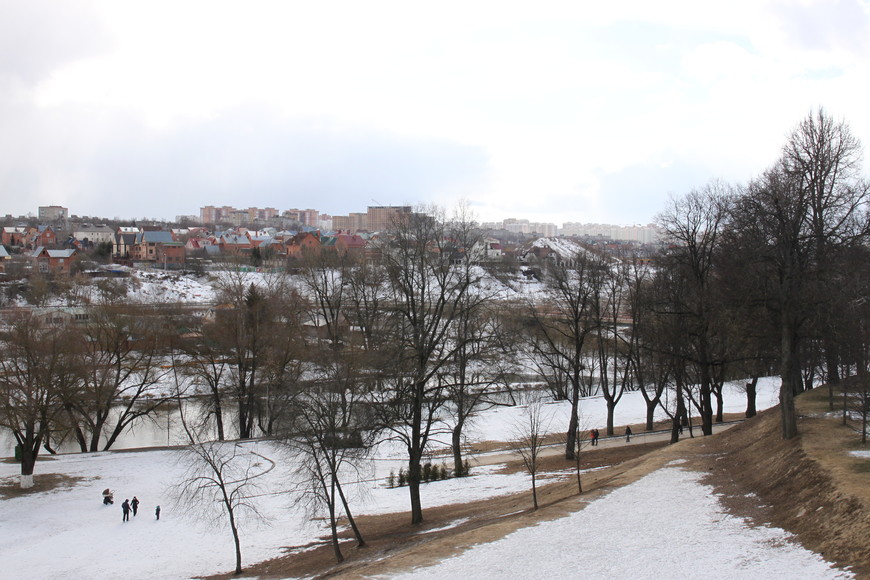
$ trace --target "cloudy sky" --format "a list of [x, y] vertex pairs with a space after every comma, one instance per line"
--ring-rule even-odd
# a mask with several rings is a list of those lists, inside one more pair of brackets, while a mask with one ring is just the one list
[[744, 183], [774, 161], [791, 128], [818, 105], [848, 122], [864, 144], [870, 143], [870, 4], [869, 0], [549, 2], [269, 1], [132, 1], [0, 0], [0, 215], [36, 213], [38, 205], [62, 204], [78, 215], [133, 218], [197, 214], [202, 205], [314, 208], [334, 215], [363, 210], [369, 205], [433, 203], [449, 206], [466, 199], [482, 221], [524, 217], [534, 221], [648, 223], [671, 194], [682, 194], [715, 178]]

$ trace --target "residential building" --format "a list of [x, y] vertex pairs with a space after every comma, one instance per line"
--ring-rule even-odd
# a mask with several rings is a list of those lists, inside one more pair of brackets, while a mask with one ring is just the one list
[[366, 215], [367, 220], [365, 229], [371, 232], [378, 232], [392, 229], [394, 225], [402, 220], [406, 219], [412, 210], [411, 206], [368, 206]]
[[61, 206], [54, 205], [50, 206], [38, 206], [38, 219], [40, 223], [46, 223], [51, 222], [64, 221], [68, 219], [68, 208], [63, 207]]
[[115, 240], [115, 231], [107, 225], [94, 226], [85, 224], [75, 228], [72, 232], [72, 236], [77, 240], [84, 243], [87, 247], [102, 243], [106, 243], [113, 244]]
[[34, 270], [44, 273], [69, 274], [73, 264], [78, 258], [78, 254], [77, 250], [73, 248], [57, 250], [58, 249], [50, 249], [40, 246], [28, 255], [34, 266]]

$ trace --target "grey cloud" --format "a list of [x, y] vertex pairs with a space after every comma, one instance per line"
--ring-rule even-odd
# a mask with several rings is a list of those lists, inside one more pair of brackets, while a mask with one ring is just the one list
[[4, 77], [20, 80], [29, 85], [34, 84], [61, 65], [78, 59], [95, 55], [107, 49], [112, 42], [107, 31], [94, 13], [89, 10], [86, 3], [61, 0], [22, 1], [16, 0], [0, 0], [0, 80]]
[[[85, 173], [90, 176], [88, 189], [78, 198], [91, 208], [71, 212], [91, 215], [167, 217], [198, 212], [201, 205], [231, 205], [237, 207], [311, 207], [334, 214], [365, 210], [366, 205], [437, 202], [440, 193], [485, 179], [487, 156], [479, 149], [442, 141], [428, 141], [385, 134], [362, 127], [339, 126], [328, 121], [285, 121], [265, 113], [236, 110], [209, 122], [188, 126], [165, 136], [154, 136], [129, 125], [124, 135], [118, 135], [95, 151], [92, 157], [83, 160]], [[96, 206], [98, 200], [112, 209]]]

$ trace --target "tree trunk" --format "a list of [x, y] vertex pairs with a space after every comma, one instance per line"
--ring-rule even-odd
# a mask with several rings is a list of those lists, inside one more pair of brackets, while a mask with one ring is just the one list
[[337, 528], [335, 509], [335, 485], [336, 481], [333, 475], [330, 489], [328, 507], [330, 522], [331, 538], [331, 542], [333, 546], [334, 555], [337, 563], [341, 563], [344, 559], [343, 555], [340, 549]]
[[756, 406], [757, 388], [758, 376], [753, 376], [751, 382], [745, 384], [745, 389], [747, 401], [747, 406], [745, 414], [746, 418], [754, 417], [757, 413]]
[[457, 477], [464, 475], [464, 469], [462, 459], [461, 440], [462, 422], [460, 419], [452, 431], [452, 446], [454, 465], [454, 475]]
[[215, 392], [213, 395], [213, 409], [216, 423], [217, 437], [219, 441], [225, 441], [225, 434], [222, 413], [222, 408], [219, 394]]
[[352, 514], [340, 483], [336, 477], [335, 479], [336, 487], [347, 517], [358, 543], [356, 547], [363, 547], [366, 545], [364, 540]]
[[685, 403], [682, 390], [682, 386], [678, 383], [676, 388], [677, 392], [677, 406], [672, 423], [670, 444], [673, 444], [679, 441], [683, 418], [686, 412]]
[[236, 562], [235, 575], [238, 575], [242, 573], [240, 539], [233, 512], [230, 508], [228, 512], [232, 534], [234, 539]]
[[713, 419], [712, 398], [711, 379], [708, 365], [702, 359], [701, 368], [701, 381], [699, 397], [700, 408], [699, 410], [702, 422], [702, 433], [706, 436], [712, 435], [712, 425]]
[[580, 388], [579, 377], [575, 377], [574, 383], [572, 387], [571, 414], [568, 429], [566, 435], [566, 452], [565, 456], [566, 460], [574, 460], [575, 456], [575, 448], [577, 444], [577, 440], [579, 420], [579, 400]]
[[606, 402], [607, 415], [606, 424], [606, 431], [609, 437], [614, 434], [614, 419], [615, 409], [617, 402], [609, 398]]
[[646, 430], [651, 432], [654, 428], [654, 421], [655, 411], [658, 405], [658, 399], [651, 400], [646, 400]]
[[779, 396], [781, 412], [781, 429], [783, 439], [791, 439], [798, 435], [797, 424], [797, 417], [794, 402], [796, 384], [801, 382], [800, 373], [795, 371], [799, 368], [797, 360], [797, 340], [789, 323], [784, 322], [782, 328], [780, 373], [782, 382]]
[[536, 490], [536, 476], [534, 472], [531, 474], [532, 482], [533, 505], [533, 509], [536, 510], [538, 509], [538, 502]]
[[421, 464], [424, 444], [423, 440], [422, 425], [423, 402], [425, 390], [425, 384], [416, 384], [414, 398], [412, 414], [411, 437], [409, 448], [409, 463], [408, 480], [411, 509], [412, 524], [418, 524], [423, 522], [422, 506], [420, 495], [421, 473]]

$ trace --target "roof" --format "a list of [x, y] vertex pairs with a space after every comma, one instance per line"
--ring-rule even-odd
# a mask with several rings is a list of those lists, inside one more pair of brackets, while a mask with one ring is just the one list
[[174, 242], [171, 232], [165, 231], [145, 231], [137, 235], [136, 240], [137, 243], [161, 243], [165, 244]]

